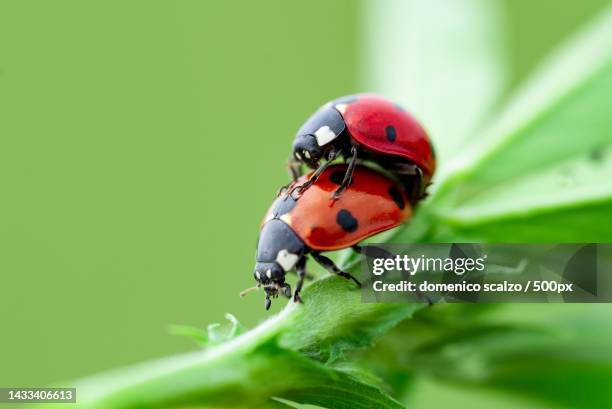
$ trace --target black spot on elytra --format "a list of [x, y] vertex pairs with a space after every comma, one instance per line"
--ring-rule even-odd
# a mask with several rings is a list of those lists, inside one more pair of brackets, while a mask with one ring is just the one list
[[388, 190], [389, 195], [398, 207], [400, 209], [404, 209], [405, 205], [405, 203], [401, 193], [397, 187], [393, 186], [391, 186]]
[[394, 142], [396, 139], [396, 129], [392, 126], [390, 125], [385, 128], [386, 137], [389, 141]]
[[329, 179], [332, 183], [339, 185], [343, 182], [345, 174], [345, 171], [341, 170], [336, 170], [330, 174]]
[[343, 230], [350, 233], [356, 231], [358, 227], [358, 222], [356, 218], [351, 214], [351, 212], [345, 209], [341, 209], [337, 214], [336, 220]]

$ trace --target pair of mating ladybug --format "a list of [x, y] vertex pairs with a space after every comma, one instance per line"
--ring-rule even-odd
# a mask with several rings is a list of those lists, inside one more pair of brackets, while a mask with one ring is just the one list
[[[280, 192], [263, 221], [258, 241], [254, 274], [258, 287], [263, 287], [266, 293], [265, 308], [270, 308], [271, 300], [281, 294], [291, 298], [291, 288], [284, 278], [287, 272], [295, 270], [299, 276], [293, 297], [295, 302], [301, 302], [300, 293], [306, 273], [306, 258], [307, 254], [329, 271], [361, 284], [356, 278], [340, 269], [320, 252], [351, 247], [357, 251], [362, 249], [356, 244], [373, 235], [400, 225], [411, 216], [413, 205], [421, 199], [435, 169], [435, 155], [426, 133], [416, 120], [396, 104], [380, 96], [365, 94], [340, 98], [325, 105], [312, 115], [298, 131], [293, 144], [293, 154], [289, 164], [294, 181]], [[301, 171], [302, 164], [314, 170], [303, 177]], [[331, 164], [338, 157], [343, 157], [346, 165]], [[378, 166], [378, 171], [364, 165], [363, 160]]]

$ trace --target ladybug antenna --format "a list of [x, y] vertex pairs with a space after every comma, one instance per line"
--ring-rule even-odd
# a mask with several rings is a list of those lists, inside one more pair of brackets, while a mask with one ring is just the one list
[[274, 283], [272, 284], [265, 285], [257, 284], [256, 286], [250, 287], [240, 292], [240, 296], [243, 297], [249, 293], [260, 289], [261, 288], [274, 288], [278, 290], [282, 288], [278, 284]]
[[248, 288], [240, 292], [240, 296], [243, 297], [249, 293], [253, 291], [259, 290], [258, 289], [262, 286], [259, 284], [258, 285]]

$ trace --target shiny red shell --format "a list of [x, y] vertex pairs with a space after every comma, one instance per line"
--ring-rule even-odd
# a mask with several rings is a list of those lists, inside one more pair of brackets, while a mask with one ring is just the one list
[[345, 122], [348, 132], [354, 140], [371, 151], [392, 155], [396, 155], [407, 159], [420, 167], [428, 180], [433, 176], [435, 169], [435, 153], [426, 132], [414, 118], [400, 107], [387, 99], [373, 94], [363, 94], [352, 97], [346, 97], [331, 103], [340, 112]]
[[[311, 249], [323, 251], [336, 250], [349, 247], [373, 235], [400, 225], [412, 216], [412, 209], [406, 193], [400, 185], [383, 175], [363, 165], [357, 166], [354, 172], [352, 182], [343, 193], [338, 200], [331, 200], [332, 193], [336, 190], [346, 171], [346, 165], [333, 165], [328, 168], [313, 185], [299, 196], [295, 202], [284, 193], [273, 204], [263, 222], [277, 218], [288, 224], [291, 228]], [[308, 174], [296, 181], [292, 186], [303, 183], [308, 179]]]

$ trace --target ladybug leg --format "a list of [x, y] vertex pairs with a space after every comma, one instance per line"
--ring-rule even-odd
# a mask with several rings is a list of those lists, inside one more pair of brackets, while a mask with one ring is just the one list
[[296, 269], [298, 276], [298, 280], [294, 294], [293, 299], [295, 303], [304, 303], [299, 295], [300, 291], [301, 292], [304, 280], [307, 274], [306, 271], [306, 257], [302, 257], [296, 264]]
[[396, 162], [391, 165], [393, 172], [401, 176], [401, 179], [405, 181], [404, 185], [408, 194], [411, 203], [414, 205], [427, 196], [426, 191], [426, 186], [424, 182], [424, 174], [420, 167], [416, 165], [403, 162]]
[[291, 296], [291, 288], [289, 284], [288, 283], [284, 283], [279, 286], [279, 290], [281, 294], [287, 298], [290, 298]]
[[358, 154], [358, 150], [356, 146], [351, 146], [351, 156], [348, 167], [343, 180], [338, 188], [334, 191], [333, 195], [333, 199], [336, 200], [338, 199], [346, 188], [351, 182], [354, 170], [358, 162], [357, 158]]
[[[313, 280], [317, 277], [315, 275], [308, 272], [306, 272], [305, 275], [305, 280]], [[298, 275], [299, 277], [299, 273], [296, 272], [298, 271], [293, 271]]]
[[332, 163], [336, 159], [340, 152], [332, 152], [324, 163], [319, 166], [306, 182], [301, 185], [294, 187], [290, 193], [291, 195], [295, 189], [300, 193], [304, 191], [309, 188], [313, 184], [314, 184], [319, 177]]
[[418, 201], [424, 199], [426, 196], [426, 187], [424, 184], [424, 176], [422, 171], [417, 165], [415, 168], [416, 173], [414, 182], [413, 191], [410, 197], [414, 198]]
[[384, 249], [370, 245], [367, 246], [367, 251], [363, 247], [358, 245], [355, 245], [351, 248], [358, 253], [367, 257], [384, 258], [393, 258], [394, 256], [393, 254]]
[[333, 261], [327, 257], [322, 255], [319, 253], [314, 252], [310, 255], [323, 267], [330, 272], [341, 276], [347, 279], [353, 280], [358, 287], [361, 287], [361, 283], [351, 274], [343, 271], [335, 265]]
[[289, 176], [291, 180], [287, 185], [281, 186], [277, 192], [277, 197], [280, 196], [286, 192], [291, 184], [293, 184], [301, 175], [301, 163], [297, 161], [291, 156], [290, 156], [286, 163], [287, 168], [289, 172]]
[[278, 197], [284, 194], [287, 190], [290, 184], [286, 184], [288, 185], [284, 185], [279, 188], [276, 194], [276, 197]]
[[293, 156], [290, 156], [286, 163], [289, 173], [292, 182], [295, 182], [301, 175], [301, 163], [294, 159]]

